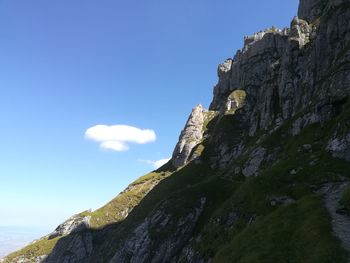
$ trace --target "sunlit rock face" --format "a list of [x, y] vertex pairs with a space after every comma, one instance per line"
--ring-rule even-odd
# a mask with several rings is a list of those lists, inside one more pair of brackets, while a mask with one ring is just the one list
[[235, 90], [228, 96], [225, 109], [225, 113], [234, 114], [236, 110], [242, 108], [244, 105], [246, 97], [246, 92], [243, 90]]
[[172, 162], [175, 167], [180, 167], [187, 163], [189, 157], [194, 147], [202, 140], [203, 136], [203, 126], [205, 118], [204, 113], [205, 111], [202, 105], [198, 105], [193, 109], [183, 130], [180, 135], [179, 140], [176, 146], [172, 156]]

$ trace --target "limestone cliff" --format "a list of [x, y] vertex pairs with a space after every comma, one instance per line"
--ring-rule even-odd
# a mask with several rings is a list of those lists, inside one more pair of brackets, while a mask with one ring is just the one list
[[193, 109], [191, 114], [180, 136], [179, 141], [176, 146], [173, 153], [172, 158], [172, 162], [175, 167], [180, 167], [187, 163], [188, 160], [193, 149], [198, 143], [202, 141], [203, 137], [204, 114], [204, 110], [202, 105], [198, 105]]
[[181, 133], [170, 162], [150, 174], [140, 178], [109, 203], [96, 211], [87, 211], [70, 219], [60, 226], [50, 235], [7, 257], [4, 262], [65, 262], [69, 263], [82, 262], [175, 262], [207, 263], [211, 262], [349, 262], [350, 188], [350, 0], [301, 0], [297, 17], [293, 18], [289, 28], [279, 29], [273, 27], [245, 37], [242, 49], [218, 66], [218, 84], [214, 87], [213, 98], [208, 111], [199, 105], [193, 109]]

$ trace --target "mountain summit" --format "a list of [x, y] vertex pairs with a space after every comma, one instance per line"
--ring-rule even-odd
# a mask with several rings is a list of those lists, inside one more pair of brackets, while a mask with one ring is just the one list
[[208, 111], [201, 104], [194, 108], [180, 136], [171, 160], [162, 167], [140, 178], [131, 184], [113, 200], [95, 211], [86, 211], [73, 216], [57, 227], [55, 231], [5, 258], [3, 262], [24, 262], [66, 263], [85, 262], [135, 263], [186, 262], [196, 263], [223, 262], [350, 262], [350, 28], [350, 0], [301, 0], [297, 17], [293, 18], [290, 28], [280, 29], [273, 27], [244, 38], [244, 46], [231, 58], [218, 65], [218, 82], [214, 89], [213, 99]]

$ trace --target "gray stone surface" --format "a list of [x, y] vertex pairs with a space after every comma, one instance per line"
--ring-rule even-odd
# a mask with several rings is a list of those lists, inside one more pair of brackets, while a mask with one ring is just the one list
[[205, 118], [204, 113], [204, 109], [202, 105], [197, 105], [192, 111], [185, 126], [180, 135], [179, 140], [174, 150], [172, 157], [172, 162], [175, 167], [180, 167], [186, 164], [194, 147], [202, 141], [204, 132], [203, 127]]
[[314, 113], [308, 113], [303, 116], [298, 118], [293, 122], [292, 126], [292, 130], [291, 132], [293, 136], [298, 135], [303, 128], [311, 124], [317, 123], [320, 122], [320, 116]]
[[327, 2], [328, 1], [322, 0], [301, 0], [299, 6], [298, 12], [298, 16], [303, 19], [305, 19], [309, 21], [313, 21], [315, 19], [320, 16], [324, 7]]
[[93, 243], [92, 236], [88, 231], [83, 233], [74, 233], [59, 240], [53, 250], [48, 257], [43, 260], [43, 263], [64, 263], [87, 262], [93, 251]]
[[[348, 0], [330, 1], [311, 1], [303, 0], [299, 9], [299, 16], [293, 19], [290, 30], [266, 30], [246, 38], [244, 46], [232, 59], [231, 68], [225, 67], [224, 71], [219, 71], [219, 80], [214, 89], [214, 97], [210, 106], [210, 110], [220, 110], [225, 107], [227, 95], [235, 89], [244, 89], [248, 95], [245, 107], [245, 117], [249, 122], [247, 130], [252, 137], [258, 129], [268, 130], [273, 129], [274, 124], [282, 125], [284, 122], [310, 106], [312, 102], [318, 101], [318, 105], [315, 105], [314, 116], [310, 116], [310, 122], [316, 121], [314, 118], [330, 100], [342, 99], [350, 93], [350, 76], [346, 72], [346, 68], [349, 63], [349, 49], [346, 49], [350, 36], [349, 10], [340, 6], [349, 2]], [[316, 23], [310, 23], [310, 12], [315, 14], [320, 12], [327, 13], [327, 21], [324, 17]]]
[[[137, 226], [133, 232], [127, 237], [125, 241], [115, 254], [110, 263], [119, 263], [123, 262], [134, 263], [144, 263], [148, 262], [153, 263], [170, 262], [173, 257], [177, 255], [178, 251], [182, 249], [184, 245], [192, 235], [194, 228], [204, 208], [206, 202], [206, 198], [201, 198], [197, 203], [197, 205], [191, 209], [184, 215], [178, 218], [175, 218], [164, 211], [165, 206], [161, 206], [151, 215], [145, 219], [142, 223]], [[163, 239], [161, 243], [156, 241], [151, 233], [157, 231], [160, 236], [163, 231], [167, 232], [169, 229], [173, 229], [172, 234]]]
[[242, 174], [247, 177], [254, 176], [256, 176], [263, 161], [266, 154], [266, 149], [259, 147], [252, 152], [248, 161], [245, 165], [242, 171]]
[[[346, 183], [328, 183], [319, 191], [323, 194], [324, 198], [325, 205], [332, 219], [332, 225], [333, 231], [336, 237], [341, 241], [344, 248], [350, 253], [350, 218], [347, 214], [339, 213], [338, 211], [340, 207], [340, 202], [342, 194], [348, 185], [347, 181]], [[349, 260], [350, 263], [350, 257]]]
[[335, 137], [330, 140], [329, 141], [327, 145], [327, 150], [331, 153], [333, 157], [343, 159], [350, 162], [350, 134], [346, 134], [348, 135], [338, 136], [340, 137]]
[[63, 236], [86, 229], [89, 227], [89, 222], [90, 218], [89, 216], [85, 216], [83, 217], [78, 215], [74, 215], [67, 220], [56, 228], [54, 232], [53, 232], [49, 235], [49, 239], [55, 238], [55, 237], [59, 236]]
[[49, 235], [49, 239], [55, 238], [55, 237], [68, 235], [71, 233], [77, 232], [85, 229], [89, 228], [89, 224], [90, 218], [89, 216], [84, 216], [74, 215], [61, 224]]
[[291, 29], [289, 37], [289, 41], [294, 41], [298, 43], [300, 49], [304, 47], [310, 40], [310, 35], [312, 31], [311, 27], [306, 21], [301, 19], [297, 17], [295, 17], [292, 22], [291, 27]]

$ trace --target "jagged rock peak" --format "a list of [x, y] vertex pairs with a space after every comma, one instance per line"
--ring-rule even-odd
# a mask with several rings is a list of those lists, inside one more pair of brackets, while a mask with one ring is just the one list
[[172, 162], [175, 167], [180, 167], [186, 164], [189, 158], [193, 148], [203, 139], [203, 127], [205, 119], [205, 113], [206, 111], [200, 103], [193, 109], [187, 121], [185, 126], [180, 135], [179, 140], [174, 150], [172, 157]]
[[289, 36], [289, 40], [297, 42], [299, 46], [299, 48], [301, 48], [307, 44], [310, 40], [310, 35], [312, 32], [312, 26], [306, 21], [296, 16], [293, 20], [291, 24], [291, 28]]
[[232, 66], [233, 60], [231, 58], [227, 58], [229, 59], [226, 59], [223, 63], [219, 64], [218, 69], [218, 74], [219, 78], [224, 76], [224, 74], [230, 71]]

